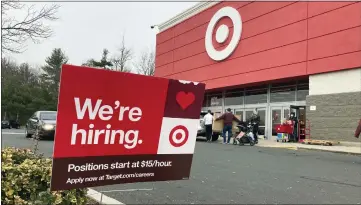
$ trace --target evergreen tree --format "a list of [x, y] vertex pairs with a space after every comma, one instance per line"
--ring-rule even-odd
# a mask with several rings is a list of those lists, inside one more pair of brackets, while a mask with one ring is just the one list
[[61, 66], [67, 62], [67, 58], [61, 49], [54, 49], [51, 54], [46, 60], [46, 65], [42, 67], [43, 74], [39, 76], [39, 73], [28, 64], [24, 63], [20, 65], [6, 58], [2, 58], [1, 61], [2, 99], [1, 103], [2, 119], [18, 119], [23, 126], [29, 117], [35, 112], [39, 110], [56, 110], [58, 101], [58, 91], [60, 79]]
[[[46, 58], [45, 63], [46, 61], [46, 65], [41, 68], [44, 72], [41, 77], [43, 88], [47, 89], [49, 93], [52, 97], [53, 103], [50, 104], [57, 104], [59, 86], [60, 82], [60, 77], [61, 69], [62, 65], [67, 63], [68, 59], [64, 52], [59, 48], [54, 48], [50, 56]], [[56, 110], [56, 106], [52, 108]]]
[[7, 60], [9, 59], [2, 58], [2, 103], [1, 108], [3, 114], [2, 119], [18, 119], [22, 123], [24, 123], [30, 115], [37, 110], [44, 108], [47, 102], [41, 95], [42, 91], [42, 88], [39, 82], [38, 74], [33, 71], [28, 64], [22, 64], [19, 66], [14, 62]]
[[108, 57], [109, 51], [107, 49], [103, 49], [103, 52], [102, 57], [100, 61], [97, 61], [93, 59], [88, 60], [87, 62], [82, 65], [93, 67], [98, 67], [106, 69], [110, 69], [113, 65], [113, 64], [109, 59], [108, 61]]

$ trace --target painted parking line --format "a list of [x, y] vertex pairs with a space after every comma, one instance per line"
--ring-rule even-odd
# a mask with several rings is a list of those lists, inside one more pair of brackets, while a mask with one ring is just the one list
[[144, 191], [150, 191], [154, 190], [151, 188], [133, 189], [112, 190], [111, 190], [99, 192], [93, 189], [89, 188], [88, 189], [88, 194], [87, 192], [88, 197], [89, 197], [101, 204], [113, 205], [114, 204], [125, 204], [113, 198], [107, 196], [103, 193], [120, 192], [125, 192]]
[[284, 147], [284, 148], [292, 150], [298, 150], [298, 148], [296, 147]]
[[109, 205], [118, 205], [123, 204], [123, 205], [125, 204], [113, 198], [106, 196], [106, 195], [99, 192], [93, 189], [88, 188], [87, 196], [91, 198], [99, 203]]
[[116, 190], [102, 191], [102, 193], [119, 192], [126, 192], [141, 191], [150, 191], [154, 190], [150, 188], [145, 188], [143, 189], [128, 189]]

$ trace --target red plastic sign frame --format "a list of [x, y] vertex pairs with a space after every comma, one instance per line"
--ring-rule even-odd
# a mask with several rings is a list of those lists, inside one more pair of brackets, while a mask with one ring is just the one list
[[63, 65], [61, 74], [56, 131], [54, 146], [51, 191], [100, 186], [124, 183], [177, 180], [188, 179], [189, 177], [199, 123], [199, 118], [206, 84], [160, 78], [79, 66]]

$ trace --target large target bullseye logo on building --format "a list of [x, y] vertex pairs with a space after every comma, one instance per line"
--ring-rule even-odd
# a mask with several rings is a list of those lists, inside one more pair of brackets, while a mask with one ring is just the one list
[[[242, 20], [240, 15], [238, 11], [231, 7], [223, 7], [215, 13], [209, 23], [206, 31], [205, 40], [205, 45], [206, 51], [210, 58], [216, 61], [220, 61], [225, 59], [231, 55], [236, 48], [240, 40], [241, 35], [242, 31]], [[214, 47], [212, 39], [215, 28], [217, 24], [221, 19], [227, 17], [228, 17], [232, 20], [233, 28], [233, 34], [230, 43], [222, 50], [218, 50]], [[216, 42], [220, 44], [224, 43], [227, 39], [229, 35], [229, 28], [226, 24], [221, 24], [218, 28], [216, 32], [215, 37]]]
[[171, 131], [169, 135], [169, 141], [172, 146], [176, 147], [180, 147], [184, 145], [187, 142], [189, 134], [188, 130], [185, 126], [181, 125], [174, 127]]

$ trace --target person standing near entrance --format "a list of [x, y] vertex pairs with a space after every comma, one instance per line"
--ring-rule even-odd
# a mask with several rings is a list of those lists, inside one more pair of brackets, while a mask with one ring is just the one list
[[258, 111], [256, 107], [253, 111], [253, 113], [250, 119], [251, 123], [255, 126], [253, 126], [253, 131], [254, 137], [256, 144], [258, 141], [258, 133], [259, 129], [260, 117], [258, 114]]
[[211, 114], [211, 110], [208, 110], [208, 112], [204, 117], [204, 122], [207, 142], [211, 142], [212, 140], [212, 129], [213, 119], [213, 115]]
[[298, 121], [296, 115], [295, 117], [295, 112], [291, 112], [289, 119], [292, 123], [293, 131], [291, 135], [290, 136], [289, 141], [293, 142], [297, 142], [298, 140], [298, 136], [296, 135], [298, 135], [297, 131]]
[[[233, 113], [232, 113], [230, 108], [228, 108], [226, 112], [223, 115], [216, 119], [216, 121], [220, 120], [224, 120], [223, 125], [224, 123], [223, 134], [223, 144], [229, 144], [232, 136], [232, 129], [233, 121], [235, 121], [239, 123], [243, 122], [241, 121], [235, 117]], [[228, 138], [226, 142], [226, 135], [228, 132]]]

